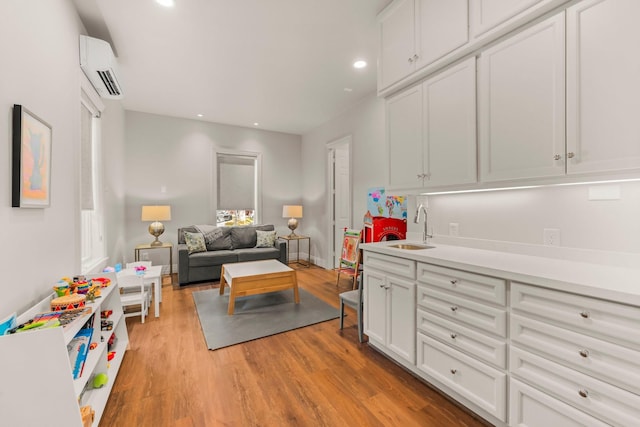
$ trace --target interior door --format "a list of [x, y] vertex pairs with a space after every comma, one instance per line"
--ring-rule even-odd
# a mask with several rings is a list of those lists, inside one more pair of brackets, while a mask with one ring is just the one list
[[342, 247], [343, 229], [351, 227], [351, 193], [350, 170], [350, 137], [346, 137], [329, 145], [329, 152], [330, 200], [331, 209], [330, 214], [332, 227], [331, 228], [331, 242], [328, 243], [332, 253], [329, 259], [330, 268], [337, 268], [339, 265], [339, 259]]

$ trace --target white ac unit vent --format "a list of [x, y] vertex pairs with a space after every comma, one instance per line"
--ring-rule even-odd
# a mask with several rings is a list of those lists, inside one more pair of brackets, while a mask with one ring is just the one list
[[86, 36], [80, 34], [80, 64], [81, 68], [95, 89], [102, 98], [113, 99], [121, 99], [123, 96], [122, 87], [118, 76], [117, 63], [110, 44], [106, 41]]

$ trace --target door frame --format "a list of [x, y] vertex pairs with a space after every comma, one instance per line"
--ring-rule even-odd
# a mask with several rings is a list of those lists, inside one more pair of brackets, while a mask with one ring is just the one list
[[334, 161], [333, 157], [333, 153], [337, 147], [346, 146], [348, 151], [349, 159], [348, 165], [349, 169], [349, 201], [348, 205], [349, 215], [349, 228], [353, 223], [353, 212], [352, 208], [353, 202], [353, 174], [352, 169], [353, 165], [352, 146], [352, 137], [350, 134], [330, 141], [326, 144], [326, 155], [327, 161], [326, 165], [327, 187], [326, 195], [327, 217], [327, 266], [328, 269], [335, 269], [334, 251], [335, 247], [335, 233], [334, 226], [335, 222], [334, 211], [334, 198], [332, 197], [334, 189], [334, 175], [331, 173]]

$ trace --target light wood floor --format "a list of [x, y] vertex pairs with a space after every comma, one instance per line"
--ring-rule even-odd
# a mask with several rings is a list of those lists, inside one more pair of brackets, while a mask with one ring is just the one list
[[[130, 343], [100, 425], [105, 427], [283, 426], [480, 426], [485, 425], [365, 344], [358, 344], [354, 311], [349, 311], [344, 330], [340, 332], [338, 319], [215, 351], [208, 351], [201, 331], [192, 296], [193, 291], [218, 287], [218, 282], [180, 288], [164, 285], [160, 319], [150, 315], [144, 325], [135, 317], [127, 319]], [[297, 269], [300, 286], [338, 308], [338, 293], [350, 289], [351, 282], [345, 279], [339, 288], [335, 287], [336, 272], [313, 267]]]

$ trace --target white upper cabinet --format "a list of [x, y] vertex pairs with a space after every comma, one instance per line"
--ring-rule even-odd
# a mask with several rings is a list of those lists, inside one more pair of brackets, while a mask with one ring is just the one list
[[477, 181], [476, 128], [476, 59], [473, 57], [423, 82], [423, 144], [426, 154], [423, 161], [427, 179], [423, 182], [427, 186], [439, 186], [472, 183]]
[[536, 4], [541, 2], [541, 0], [470, 0], [471, 30], [472, 36], [477, 37], [482, 34], [495, 27]]
[[585, 0], [567, 9], [567, 174], [578, 173], [624, 170], [640, 168], [640, 57], [637, 53], [640, 37], [640, 0]]
[[560, 13], [482, 52], [479, 58], [479, 127], [480, 175], [482, 181], [491, 181], [564, 175], [565, 169], [565, 82], [564, 13]]
[[386, 109], [387, 144], [389, 164], [389, 182], [390, 186], [409, 188], [422, 186], [423, 162], [422, 119], [422, 86], [416, 85], [387, 100]]
[[397, 0], [380, 20], [380, 55], [378, 79], [378, 88], [386, 87], [408, 75], [415, 70], [414, 57], [416, 55], [415, 42], [415, 7], [414, 0]]
[[412, 87], [387, 100], [387, 139], [389, 158], [389, 185], [395, 188], [413, 188], [430, 187], [472, 183], [477, 181], [476, 164], [476, 137], [475, 56], [428, 79], [421, 85]]
[[415, 30], [420, 32], [417, 45], [418, 57], [416, 67], [420, 68], [431, 63], [464, 44], [468, 42], [468, 0], [416, 0], [417, 21]]
[[468, 0], [397, 0], [383, 12], [380, 18], [380, 55], [378, 79], [378, 88], [382, 89], [390, 86], [445, 55], [468, 41]]

